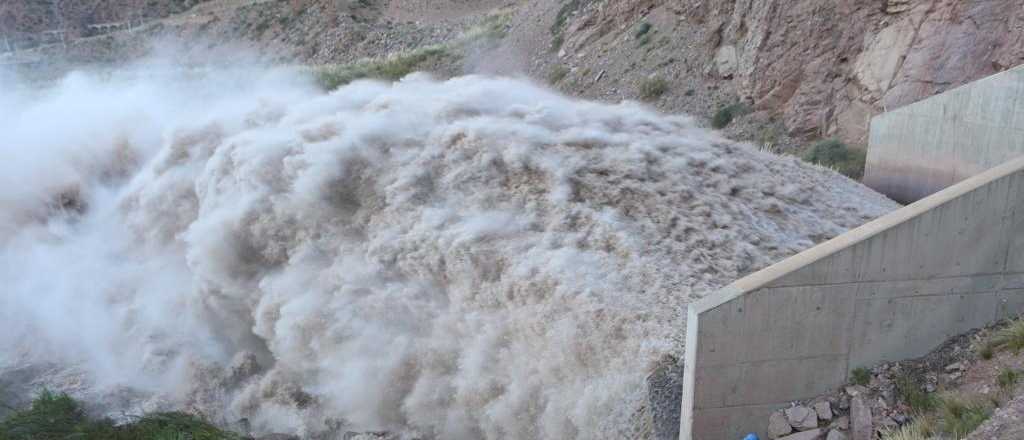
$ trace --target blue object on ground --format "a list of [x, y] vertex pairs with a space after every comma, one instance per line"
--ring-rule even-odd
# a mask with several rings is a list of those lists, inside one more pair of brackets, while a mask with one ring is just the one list
[[756, 434], [752, 433], [748, 434], [743, 440], [759, 440], [759, 438]]

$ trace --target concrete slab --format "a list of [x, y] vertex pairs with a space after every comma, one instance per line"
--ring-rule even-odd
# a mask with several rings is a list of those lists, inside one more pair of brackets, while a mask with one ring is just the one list
[[765, 432], [769, 413], [790, 401], [811, 398], [845, 383], [852, 368], [924, 355], [951, 336], [1024, 311], [1024, 259], [1018, 256], [1024, 253], [1024, 198], [1024, 157], [965, 180], [920, 201], [749, 276], [689, 306], [681, 426], [681, 439], [712, 440], [739, 438], [746, 432]]

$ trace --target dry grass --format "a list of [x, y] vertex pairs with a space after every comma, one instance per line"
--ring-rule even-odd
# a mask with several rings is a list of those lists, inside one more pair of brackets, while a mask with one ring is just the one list
[[1020, 354], [1024, 349], [1024, 319], [1018, 319], [1011, 322], [1008, 326], [997, 331], [993, 336], [990, 341], [991, 346], [996, 350], [1002, 350], [1011, 351], [1015, 354]]
[[642, 81], [639, 85], [639, 97], [646, 101], [652, 101], [659, 98], [669, 90], [669, 84], [664, 78], [649, 78]]

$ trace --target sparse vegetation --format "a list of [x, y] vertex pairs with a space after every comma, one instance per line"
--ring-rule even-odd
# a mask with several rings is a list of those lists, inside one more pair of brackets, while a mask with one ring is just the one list
[[866, 154], [863, 150], [851, 148], [838, 140], [831, 139], [816, 143], [804, 156], [804, 160], [823, 166], [831, 168], [853, 179], [860, 179], [863, 175], [866, 158]]
[[570, 16], [591, 0], [569, 0], [560, 8], [550, 29], [550, 31], [553, 37], [551, 51], [558, 51], [564, 43], [564, 37], [563, 33], [567, 22]]
[[986, 402], [959, 396], [950, 395], [939, 399], [938, 408], [938, 416], [939, 420], [938, 429], [942, 433], [957, 439], [961, 439], [972, 432], [992, 415], [992, 407]]
[[649, 33], [652, 28], [651, 24], [647, 22], [643, 22], [638, 25], [634, 33], [634, 38], [639, 39], [645, 36]]
[[34, 400], [29, 408], [13, 413], [0, 423], [0, 440], [62, 440], [69, 439], [92, 440], [242, 440], [240, 435], [224, 431], [197, 417], [182, 413], [159, 413], [139, 417], [131, 423], [119, 425], [108, 419], [92, 419], [87, 416], [81, 404], [65, 394], [56, 394], [45, 390]]
[[347, 65], [320, 66], [315, 72], [317, 81], [325, 90], [332, 90], [356, 80], [367, 78], [389, 80], [397, 80], [415, 71], [420, 66], [428, 61], [442, 57], [448, 54], [447, 48], [443, 46], [432, 46], [378, 60], [367, 60]]
[[1020, 354], [1024, 349], [1024, 317], [1013, 321], [1007, 326], [999, 330], [995, 333], [990, 341], [992, 348], [996, 350], [1006, 350], [1011, 351], [1015, 354]]
[[467, 46], [479, 44], [491, 44], [505, 36], [510, 15], [506, 12], [489, 15], [477, 26], [470, 29], [450, 43], [427, 46], [413, 50], [394, 54], [386, 58], [374, 59], [366, 59], [349, 64], [319, 66], [313, 69], [314, 75], [319, 85], [326, 90], [332, 90], [356, 80], [368, 78], [395, 81], [430, 64], [447, 58], [460, 58], [463, 49]]
[[864, 386], [868, 385], [871, 379], [871, 374], [870, 370], [864, 367], [859, 367], [852, 370], [851, 375], [851, 383], [858, 385]]
[[1013, 388], [1020, 380], [1021, 372], [1018, 371], [1011, 368], [1003, 368], [997, 376], [997, 382], [1001, 389], [1008, 390]]
[[994, 349], [992, 343], [984, 343], [978, 350], [978, 356], [985, 360], [991, 360], [994, 356]]
[[548, 82], [553, 85], [561, 82], [568, 74], [570, 70], [566, 67], [561, 65], [557, 65], [552, 68], [548, 75]]
[[713, 115], [712, 122], [712, 127], [716, 129], [721, 129], [727, 126], [736, 118], [744, 115], [750, 113], [751, 110], [749, 106], [744, 103], [736, 103], [724, 107], [720, 109]]
[[934, 420], [928, 417], [919, 417], [912, 422], [895, 429], [888, 429], [882, 432], [882, 440], [927, 440], [932, 439], [935, 434]]
[[652, 25], [646, 21], [640, 23], [636, 28], [634, 32], [634, 37], [638, 42], [638, 47], [642, 47], [647, 45], [651, 40], [651, 35]]
[[756, 138], [757, 145], [764, 151], [777, 152], [777, 145], [782, 137], [783, 130], [780, 125], [774, 122], [770, 122], [761, 128]]
[[895, 380], [896, 390], [899, 397], [914, 413], [922, 414], [934, 409], [938, 403], [935, 396], [926, 392], [922, 389], [921, 384], [910, 375], [902, 375]]
[[992, 407], [987, 401], [968, 397], [949, 395], [941, 398], [933, 399], [935, 405], [934, 412], [928, 413], [919, 413], [912, 423], [907, 424], [899, 428], [886, 430], [882, 434], [882, 440], [903, 440], [962, 439], [973, 431], [992, 415]]
[[646, 101], [652, 101], [659, 98], [667, 92], [669, 88], [669, 84], [665, 79], [658, 77], [651, 78], [648, 78], [642, 81], [639, 85], [639, 94], [640, 98]]

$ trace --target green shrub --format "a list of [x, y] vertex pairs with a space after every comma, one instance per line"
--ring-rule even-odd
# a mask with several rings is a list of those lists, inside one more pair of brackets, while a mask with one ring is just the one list
[[1020, 372], [1010, 368], [1003, 368], [997, 377], [997, 381], [1001, 389], [1010, 389], [1019, 382], [1021, 374]]
[[994, 356], [994, 349], [992, 343], [986, 343], [978, 349], [978, 356], [985, 360], [991, 360]]
[[553, 85], [561, 82], [568, 74], [570, 70], [566, 67], [561, 65], [557, 65], [550, 70], [548, 77], [548, 82]]
[[727, 126], [736, 118], [744, 115], [750, 113], [751, 110], [749, 106], [744, 103], [736, 103], [724, 107], [720, 109], [713, 115], [712, 122], [712, 127], [716, 129], [721, 129]]
[[667, 92], [669, 88], [669, 84], [665, 79], [656, 77], [657, 78], [649, 78], [642, 81], [639, 85], [639, 94], [640, 98], [646, 101], [651, 101], [659, 98]]
[[65, 394], [55, 394], [45, 390], [34, 400], [29, 408], [12, 414], [0, 423], [0, 440], [189, 440], [242, 440], [242, 436], [221, 430], [213, 425], [192, 415], [181, 413], [159, 413], [139, 417], [130, 423], [119, 425], [108, 419], [93, 420], [88, 417], [79, 403]]
[[642, 22], [637, 28], [634, 34], [634, 39], [639, 39], [645, 36], [649, 33], [652, 28], [651, 24], [647, 22]]
[[866, 158], [866, 153], [862, 150], [851, 148], [839, 141], [834, 139], [817, 142], [804, 156], [804, 160], [823, 166], [831, 168], [853, 179], [860, 179], [863, 175]]
[[943, 433], [958, 439], [965, 437], [973, 431], [991, 416], [992, 409], [987, 403], [963, 398], [956, 396], [947, 396], [939, 400], [939, 430]]
[[870, 370], [864, 367], [859, 367], [852, 370], [851, 375], [851, 383], [858, 385], [865, 386], [869, 384], [872, 376]]

